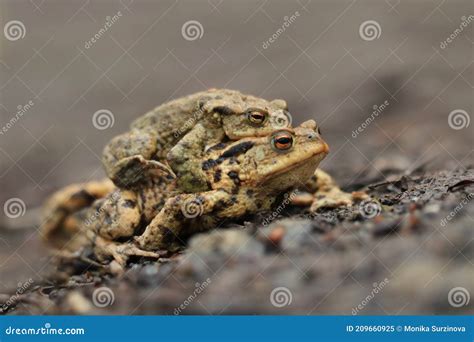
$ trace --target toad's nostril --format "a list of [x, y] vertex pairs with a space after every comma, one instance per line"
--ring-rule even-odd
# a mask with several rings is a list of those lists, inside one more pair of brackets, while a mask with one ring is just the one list
[[312, 140], [316, 138], [317, 136], [317, 134], [315, 133], [309, 133], [307, 137], [308, 139]]

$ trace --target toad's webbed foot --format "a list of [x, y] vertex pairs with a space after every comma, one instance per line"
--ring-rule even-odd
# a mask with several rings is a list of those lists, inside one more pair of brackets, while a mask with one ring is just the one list
[[130, 188], [145, 180], [151, 176], [156, 176], [156, 174], [173, 174], [170, 167], [156, 160], [164, 160], [164, 156], [160, 155], [163, 149], [156, 132], [148, 130], [139, 130], [135, 129], [114, 138], [108, 143], [104, 149], [102, 160], [108, 177], [120, 188]]
[[123, 268], [127, 262], [130, 257], [142, 257], [153, 258], [157, 259], [160, 258], [160, 254], [154, 252], [142, 250], [131, 242], [124, 242], [126, 243], [117, 242], [105, 239], [101, 237], [97, 236], [94, 240], [94, 251], [97, 257], [102, 260], [111, 257]]

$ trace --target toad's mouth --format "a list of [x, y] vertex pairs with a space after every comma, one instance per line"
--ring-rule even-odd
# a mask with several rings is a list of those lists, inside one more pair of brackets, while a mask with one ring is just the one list
[[281, 175], [289, 172], [297, 168], [303, 167], [305, 165], [309, 163], [313, 163], [315, 168], [314, 172], [321, 161], [326, 157], [329, 152], [329, 147], [325, 142], [320, 148], [309, 156], [305, 158], [301, 159], [294, 163], [292, 163], [287, 166], [263, 176], [258, 184], [262, 184], [275, 178]]

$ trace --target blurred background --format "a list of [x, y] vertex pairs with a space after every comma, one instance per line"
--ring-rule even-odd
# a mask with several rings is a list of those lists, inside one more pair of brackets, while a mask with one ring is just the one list
[[[28, 212], [37, 208], [48, 195], [66, 184], [104, 177], [100, 159], [103, 146], [114, 136], [126, 130], [133, 119], [165, 101], [212, 87], [235, 89], [268, 99], [282, 98], [287, 101], [295, 124], [311, 118], [316, 120], [331, 148], [331, 154], [322, 164], [346, 189], [355, 189], [366, 179], [383, 181], [385, 166], [408, 171], [424, 165], [430, 170], [448, 170], [465, 166], [473, 161], [473, 124], [469, 124], [473, 109], [474, 68], [473, 63], [474, 3], [469, 0], [326, 0], [274, 1], [224, 0], [122, 0], [118, 1], [0, 0], [0, 7], [0, 123], [0, 205], [15, 197], [22, 200]], [[39, 274], [48, 261], [36, 229], [7, 230], [3, 224], [0, 228], [0, 291], [15, 287], [17, 282]], [[96, 112], [109, 119], [100, 126], [93, 119]], [[0, 223], [8, 220], [0, 211]]]

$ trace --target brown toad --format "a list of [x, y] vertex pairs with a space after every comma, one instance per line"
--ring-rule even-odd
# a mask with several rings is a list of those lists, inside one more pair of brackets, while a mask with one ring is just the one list
[[187, 96], [162, 104], [133, 122], [129, 131], [112, 139], [104, 149], [103, 162], [107, 175], [118, 187], [127, 189], [136, 187], [149, 180], [149, 178], [164, 171], [176, 174], [181, 188], [188, 192], [204, 191], [207, 187], [205, 176], [200, 167], [200, 161], [206, 147], [230, 140], [236, 140], [247, 137], [266, 136], [276, 129], [291, 126], [291, 121], [285, 100], [268, 101], [251, 95], [245, 95], [237, 91], [225, 89], [210, 89], [208, 90]]
[[[69, 244], [69, 250], [76, 250], [85, 244], [93, 244], [98, 255], [112, 255], [120, 264], [124, 263], [128, 255], [153, 256], [152, 252], [160, 249], [175, 250], [191, 234], [215, 227], [225, 219], [237, 220], [251, 214], [270, 209], [280, 194], [291, 188], [301, 185], [313, 175], [319, 163], [328, 154], [328, 147], [319, 134], [315, 122], [311, 120], [294, 129], [277, 130], [268, 137], [254, 137], [209, 147], [199, 165], [205, 177], [208, 188], [204, 192], [190, 193], [183, 192], [177, 183], [177, 179], [164, 172], [160, 177], [150, 178], [137, 190], [128, 190], [116, 189], [103, 198], [97, 200], [91, 206], [72, 215], [68, 222], [76, 222], [76, 229], [68, 227], [67, 234], [77, 233], [73, 240], [64, 239], [63, 243]], [[59, 225], [49, 231], [49, 238], [54, 240], [57, 236], [65, 237], [63, 227]], [[58, 202], [49, 204], [50, 214], [62, 209]], [[65, 198], [59, 194], [56, 198]]]

